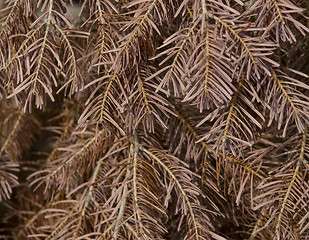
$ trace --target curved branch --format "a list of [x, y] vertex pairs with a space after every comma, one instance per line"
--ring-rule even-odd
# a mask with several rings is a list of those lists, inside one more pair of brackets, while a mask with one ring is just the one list
[[193, 211], [193, 207], [188, 197], [186, 192], [177, 178], [174, 174], [158, 157], [148, 150], [143, 147], [144, 146], [139, 145], [139, 149], [144, 152], [157, 162], [170, 176], [176, 184], [182, 195], [183, 199], [184, 199], [189, 210], [190, 215], [193, 223], [195, 235], [195, 239], [198, 240], [200, 239], [200, 237], [198, 229], [199, 229], [198, 226], [199, 225], [196, 220], [195, 215]]

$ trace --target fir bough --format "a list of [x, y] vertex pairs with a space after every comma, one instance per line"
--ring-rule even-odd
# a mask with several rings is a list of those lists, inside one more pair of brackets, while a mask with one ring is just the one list
[[62, 0], [7, 0], [0, 14], [0, 239], [195, 239], [309, 239], [309, 195], [308, 174], [309, 140], [308, 23], [308, 1], [272, 0], [138, 0], [134, 1], [88, 0], [73, 4], [79, 7], [79, 14], [71, 14], [73, 2]]

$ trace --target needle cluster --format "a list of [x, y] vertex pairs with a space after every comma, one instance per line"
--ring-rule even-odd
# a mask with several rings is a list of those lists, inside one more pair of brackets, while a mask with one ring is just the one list
[[[158, 239], [214, 240], [235, 239], [276, 239], [280, 240], [309, 239], [309, 83], [309, 31], [308, 27], [309, 5], [306, 0], [86, 0], [72, 4], [72, 0], [7, 0], [0, 15], [0, 239], [133, 239], [151, 240]], [[78, 15], [72, 13], [72, 5], [79, 5]]]

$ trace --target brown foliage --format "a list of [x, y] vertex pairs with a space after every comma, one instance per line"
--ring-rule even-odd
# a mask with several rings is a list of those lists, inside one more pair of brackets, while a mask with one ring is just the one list
[[308, 1], [272, 0], [134, 0], [87, 0], [79, 2], [80, 12], [78, 16], [71, 13], [73, 2], [64, 0], [8, 0], [0, 14], [0, 239], [250, 239], [309, 239], [309, 191], [308, 178], [309, 136], [308, 27]]

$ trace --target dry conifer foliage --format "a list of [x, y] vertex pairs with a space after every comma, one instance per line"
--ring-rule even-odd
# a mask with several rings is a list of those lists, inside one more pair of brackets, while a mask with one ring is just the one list
[[309, 4], [307, 0], [89, 0], [79, 2], [80, 15], [73, 15], [71, 11], [72, 2], [63, 0], [8, 0], [0, 12], [0, 212], [0, 239], [183, 239], [187, 240], [218, 239], [309, 239], [309, 96], [309, 57], [308, 18]]

